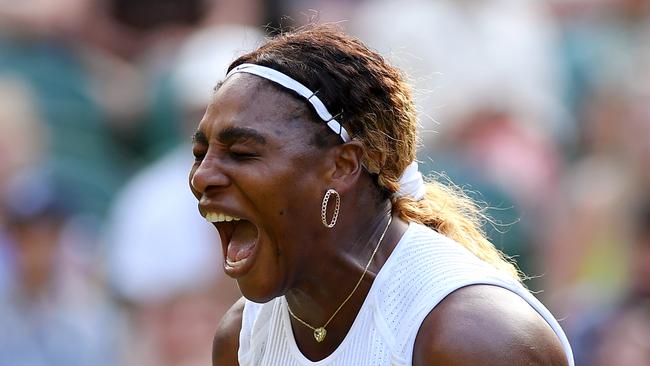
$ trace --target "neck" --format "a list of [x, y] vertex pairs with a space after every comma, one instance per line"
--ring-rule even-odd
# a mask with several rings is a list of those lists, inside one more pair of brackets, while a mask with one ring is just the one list
[[[391, 205], [387, 201], [371, 214], [356, 217], [353, 221], [339, 222], [328, 238], [328, 244], [319, 247], [326, 249], [324, 253], [319, 253], [317, 263], [310, 267], [309, 273], [303, 273], [301, 282], [289, 291], [285, 296], [293, 313], [314, 327], [319, 327], [325, 324], [332, 315], [353, 290], [355, 285], [361, 277], [376, 247], [380, 244], [377, 254], [370, 265], [359, 286], [350, 299], [349, 303], [344, 306], [336, 317], [346, 318], [344, 314], [356, 313], [363, 302], [377, 273], [381, 267], [395, 243], [391, 243], [388, 225]], [[385, 238], [379, 244], [379, 239], [386, 230]], [[342, 323], [333, 318], [332, 323]], [[385, 259], [380, 262], [378, 258]]]

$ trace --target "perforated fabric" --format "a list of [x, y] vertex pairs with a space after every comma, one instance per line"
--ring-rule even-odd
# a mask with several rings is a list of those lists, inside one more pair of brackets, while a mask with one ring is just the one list
[[337, 365], [341, 366], [376, 365], [410, 365], [416, 335], [423, 320], [438, 303], [454, 290], [473, 284], [487, 284], [502, 287], [519, 295], [533, 307], [548, 323], [561, 341], [570, 365], [574, 366], [572, 352], [566, 337], [558, 323], [548, 310], [518, 282], [502, 274], [458, 244], [424, 226], [411, 223], [395, 249], [378, 274], [347, 336], [337, 349], [325, 359], [315, 362], [308, 360], [299, 350], [294, 339], [285, 298], [280, 297], [262, 305], [248, 301], [245, 305], [240, 336], [239, 362], [241, 366], [260, 365], [311, 366]]

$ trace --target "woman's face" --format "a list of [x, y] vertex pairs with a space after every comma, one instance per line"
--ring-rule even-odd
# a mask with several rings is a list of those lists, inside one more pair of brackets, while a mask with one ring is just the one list
[[225, 273], [237, 280], [242, 293], [250, 300], [265, 301], [282, 294], [292, 287], [304, 268], [308, 268], [316, 255], [319, 234], [324, 229], [320, 221], [320, 203], [326, 188], [326, 163], [328, 151], [309, 145], [310, 139], [318, 125], [309, 120], [307, 107], [303, 102], [271, 86], [267, 81], [249, 74], [235, 74], [220, 87], [199, 125], [194, 137], [193, 152], [196, 158], [190, 173], [190, 186], [198, 200], [200, 213], [218, 229], [222, 244]]

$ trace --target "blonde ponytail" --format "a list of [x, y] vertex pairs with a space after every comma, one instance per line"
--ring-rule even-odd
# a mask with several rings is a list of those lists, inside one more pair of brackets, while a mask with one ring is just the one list
[[424, 199], [416, 201], [407, 196], [393, 199], [394, 210], [399, 217], [406, 221], [421, 223], [452, 239], [465, 247], [479, 258], [492, 265], [498, 269], [520, 280], [520, 273], [515, 265], [487, 239], [482, 227], [486, 217], [477, 204], [458, 187], [445, 185], [437, 181], [431, 181], [426, 184], [427, 191]]

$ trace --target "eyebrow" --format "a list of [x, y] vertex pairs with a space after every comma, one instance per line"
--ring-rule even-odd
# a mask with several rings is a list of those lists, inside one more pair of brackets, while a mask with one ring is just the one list
[[250, 128], [239, 127], [231, 126], [233, 127], [228, 127], [219, 132], [218, 138], [221, 143], [227, 144], [231, 144], [237, 142], [252, 142], [263, 145], [266, 144], [266, 138], [262, 134], [255, 130]]
[[215, 93], [220, 89], [223, 84], [224, 84], [225, 80], [224, 80], [217, 82], [217, 83], [213, 88], [213, 92]]

